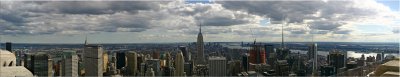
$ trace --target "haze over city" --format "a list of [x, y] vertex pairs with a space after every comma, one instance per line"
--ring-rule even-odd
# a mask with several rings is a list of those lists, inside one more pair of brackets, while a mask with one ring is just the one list
[[0, 32], [1, 42], [27, 43], [82, 43], [87, 35], [89, 43], [160, 43], [183, 42], [195, 42], [200, 23], [202, 27], [205, 42], [251, 42], [256, 39], [261, 42], [280, 42], [281, 36], [281, 24], [285, 18], [288, 25], [283, 26], [286, 41], [291, 42], [308, 42], [312, 41], [310, 36], [314, 35], [314, 41], [319, 42], [399, 42], [399, 27], [400, 23], [399, 0], [391, 0], [333, 1], [328, 0], [296, 1], [210, 1], [206, 0], [184, 1], [180, 0], [174, 1], [77, 1], [10, 1], [6, 0], [0, 2]]

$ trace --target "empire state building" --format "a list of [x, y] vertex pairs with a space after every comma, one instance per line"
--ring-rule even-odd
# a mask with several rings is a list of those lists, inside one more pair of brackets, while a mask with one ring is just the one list
[[197, 39], [197, 44], [196, 42], [197, 46], [197, 58], [195, 62], [197, 63], [195, 64], [205, 64], [205, 62], [204, 58], [205, 60], [204, 55], [204, 47], [203, 36], [201, 32], [201, 24], [199, 30], [199, 31]]

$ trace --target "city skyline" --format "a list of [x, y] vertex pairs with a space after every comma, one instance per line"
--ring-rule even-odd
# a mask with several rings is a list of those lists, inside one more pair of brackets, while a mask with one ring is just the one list
[[181, 42], [196, 42], [199, 24], [202, 24], [202, 31], [204, 38], [204, 42], [252, 42], [255, 38], [259, 42], [281, 42], [281, 23], [285, 18], [289, 24], [284, 26], [285, 42], [311, 42], [311, 35], [315, 36], [313, 41], [320, 42], [399, 42], [400, 15], [399, 8], [399, 1], [393, 0], [379, 1], [369, 0], [367, 1], [197, 1], [135, 1], [69, 1], [65, 2], [51, 1], [1, 1], [0, 22], [0, 42], [29, 43], [83, 43], [87, 35], [89, 43], [158, 43]]

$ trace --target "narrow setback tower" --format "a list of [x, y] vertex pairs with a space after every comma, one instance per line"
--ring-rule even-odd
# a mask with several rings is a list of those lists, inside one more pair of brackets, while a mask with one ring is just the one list
[[197, 60], [196, 58], [196, 64], [205, 64], [204, 51], [204, 47], [203, 36], [201, 32], [201, 25], [200, 23], [199, 33], [198, 34], [197, 41], [196, 45], [197, 43], [197, 58], [196, 56]]
[[[313, 66], [312, 69], [312, 75], [314, 76], [318, 76], [318, 56], [317, 51], [318, 53], [317, 49], [317, 45], [314, 41], [314, 36], [312, 33], [312, 42], [309, 48], [309, 52], [307, 53], [311, 54], [313, 54], [308, 56], [313, 56], [308, 58], [312, 59]], [[311, 25], [306, 25], [309, 26]]]
[[318, 68], [316, 67], [318, 67], [317, 63], [318, 65], [317, 58], [318, 60], [317, 53], [317, 44], [316, 43], [312, 43], [309, 48], [309, 52], [314, 54], [311, 55], [314, 57], [311, 58], [312, 60], [313, 65], [312, 70], [312, 72], [313, 76], [317, 76], [318, 74]]

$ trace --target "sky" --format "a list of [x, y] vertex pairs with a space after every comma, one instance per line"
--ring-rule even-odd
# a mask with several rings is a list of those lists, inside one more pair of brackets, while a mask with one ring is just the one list
[[195, 42], [199, 31], [199, 25], [202, 24], [202, 31], [205, 42], [250, 42], [256, 40], [262, 42], [280, 42], [282, 26], [284, 31], [285, 41], [292, 42], [309, 42], [313, 41], [320, 42], [399, 42], [400, 34], [399, 35], [400, 23], [399, 0], [356, 0], [352, 1], [322, 0], [290, 1], [212, 1], [202, 0], [186, 1], [182, 0], [162, 1], [20, 1], [0, 0], [0, 42], [29, 43], [83, 43], [87, 35], [88, 43], [163, 43], [186, 42]]

